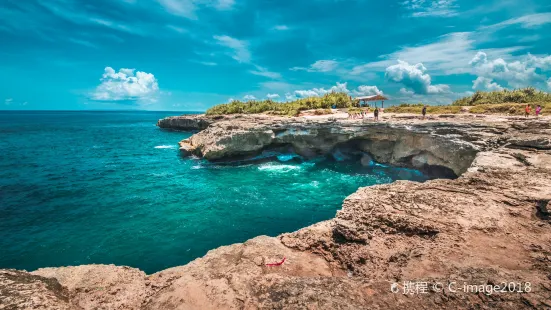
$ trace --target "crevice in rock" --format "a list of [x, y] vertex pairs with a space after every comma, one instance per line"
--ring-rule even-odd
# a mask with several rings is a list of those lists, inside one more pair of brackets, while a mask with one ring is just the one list
[[539, 200], [537, 201], [536, 202], [536, 217], [540, 218], [539, 219], [548, 221], [551, 219], [550, 215], [551, 215], [548, 209], [549, 200]]

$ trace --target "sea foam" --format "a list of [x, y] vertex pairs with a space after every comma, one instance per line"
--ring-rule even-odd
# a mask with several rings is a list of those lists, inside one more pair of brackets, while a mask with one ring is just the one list
[[158, 149], [173, 149], [177, 147], [174, 145], [158, 145], [160, 146], [156, 146], [153, 148]]

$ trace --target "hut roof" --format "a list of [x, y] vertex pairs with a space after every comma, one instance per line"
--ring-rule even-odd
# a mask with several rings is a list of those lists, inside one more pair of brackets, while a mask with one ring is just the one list
[[354, 99], [365, 101], [382, 101], [387, 100], [389, 99], [381, 95], [373, 95], [371, 96], [365, 96], [357, 97]]

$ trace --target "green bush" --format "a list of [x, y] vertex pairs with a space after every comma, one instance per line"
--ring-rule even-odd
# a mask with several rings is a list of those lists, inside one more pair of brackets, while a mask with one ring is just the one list
[[323, 115], [332, 114], [332, 110], [330, 109], [317, 109], [314, 111], [314, 115]]
[[329, 109], [335, 106], [339, 108], [359, 107], [359, 101], [355, 100], [351, 100], [348, 94], [340, 92], [332, 92], [320, 97], [313, 97], [303, 98], [288, 102], [281, 103], [270, 100], [255, 100], [244, 102], [236, 100], [229, 103], [217, 105], [208, 109], [206, 113], [208, 115], [235, 114], [240, 113], [251, 114], [262, 113], [266, 112], [273, 115], [280, 115], [297, 116], [302, 110], [319, 109]]
[[529, 88], [511, 90], [503, 89], [505, 90], [486, 92], [478, 91], [470, 96], [456, 100], [452, 105], [457, 106], [472, 106], [488, 104], [518, 103], [544, 103], [546, 102], [551, 103], [551, 94], [537, 90], [532, 87], [528, 87]]
[[[524, 115], [525, 109], [526, 104], [510, 103], [505, 103], [503, 104], [481, 104], [470, 108], [470, 113], [479, 114], [499, 114], [520, 115]], [[534, 103], [530, 104], [531, 108], [531, 114], [534, 114], [535, 109], [538, 104], [542, 106], [543, 110], [542, 112], [544, 113], [551, 110], [551, 103]]]

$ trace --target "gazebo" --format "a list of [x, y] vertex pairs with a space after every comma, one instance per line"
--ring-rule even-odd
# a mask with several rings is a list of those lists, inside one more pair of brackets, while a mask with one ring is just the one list
[[373, 101], [375, 102], [374, 105], [376, 108], [376, 103], [377, 101], [381, 101], [382, 105], [382, 108], [384, 108], [384, 101], [389, 99], [381, 95], [373, 95], [371, 96], [366, 96], [356, 97], [355, 99], [360, 101], [360, 107], [366, 104], [369, 106], [369, 102]]

